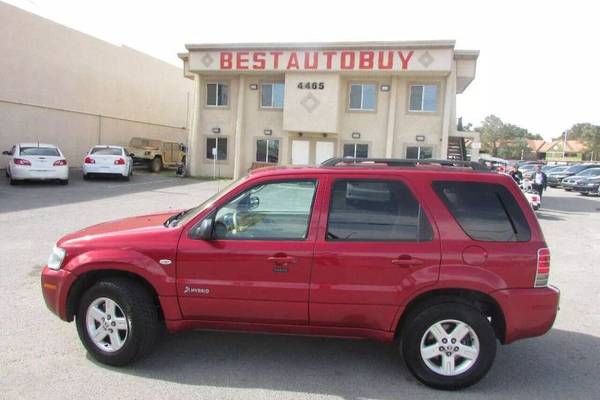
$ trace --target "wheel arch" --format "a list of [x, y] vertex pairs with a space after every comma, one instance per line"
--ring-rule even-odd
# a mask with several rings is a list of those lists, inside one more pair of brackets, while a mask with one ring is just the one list
[[96, 283], [104, 279], [117, 278], [124, 278], [138, 283], [150, 294], [162, 320], [164, 320], [164, 316], [157, 291], [150, 282], [140, 275], [129, 271], [114, 269], [99, 269], [86, 272], [79, 276], [71, 286], [67, 295], [66, 308], [66, 321], [72, 322], [76, 314], [79, 302], [85, 292]]
[[450, 301], [456, 301], [476, 307], [489, 319], [497, 338], [503, 343], [505, 342], [506, 328], [506, 321], [502, 309], [495, 299], [486, 293], [477, 290], [457, 288], [444, 288], [442, 289], [435, 289], [421, 294], [412, 299], [406, 306], [401, 314], [395, 329], [396, 334], [396, 338], [400, 338], [402, 334], [402, 330], [408, 319], [417, 312], [432, 305]]

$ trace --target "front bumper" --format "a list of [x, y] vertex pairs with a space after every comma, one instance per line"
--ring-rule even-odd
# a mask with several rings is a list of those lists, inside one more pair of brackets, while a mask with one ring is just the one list
[[573, 189], [574, 190], [578, 192], [585, 193], [597, 193], [600, 185], [596, 185], [592, 186], [574, 186]]
[[64, 180], [68, 179], [69, 173], [68, 166], [62, 166], [52, 167], [45, 169], [39, 169], [35, 167], [27, 166], [17, 166], [11, 165], [10, 170], [11, 178], [17, 180], [52, 180], [59, 179]]
[[558, 288], [551, 286], [541, 288], [513, 289], [498, 290], [491, 294], [499, 304], [504, 313], [505, 321], [506, 325], [505, 330], [505, 335], [503, 343], [507, 344], [516, 340], [543, 335], [551, 328], [555, 320], [559, 307], [560, 292]]
[[63, 269], [57, 270], [53, 270], [45, 266], [42, 271], [41, 278], [41, 284], [43, 296], [46, 304], [49, 309], [61, 319], [67, 321], [67, 300], [68, 292], [76, 277], [77, 276]]

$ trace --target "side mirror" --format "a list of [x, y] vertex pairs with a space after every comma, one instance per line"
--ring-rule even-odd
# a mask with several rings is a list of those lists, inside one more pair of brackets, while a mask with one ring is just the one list
[[208, 217], [201, 221], [201, 223], [197, 225], [191, 230], [190, 235], [191, 238], [201, 240], [212, 240], [213, 224], [213, 217]]
[[12, 155], [11, 152], [12, 151], [3, 151], [2, 154], [5, 155], [10, 155], [8, 156]]
[[131, 158], [135, 157], [135, 154], [134, 153], [129, 153], [129, 157], [133, 157]]

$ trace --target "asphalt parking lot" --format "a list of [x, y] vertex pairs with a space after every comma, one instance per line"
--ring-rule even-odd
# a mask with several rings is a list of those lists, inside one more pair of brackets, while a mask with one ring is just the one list
[[600, 198], [588, 198], [554, 188], [545, 193], [542, 208], [538, 215], [552, 253], [551, 283], [561, 288], [561, 310], [553, 330], [545, 336], [499, 347], [496, 361], [487, 377], [476, 386], [457, 393], [440, 392], [424, 387], [413, 379], [393, 347], [365, 341], [228, 333], [188, 332], [167, 337], [150, 356], [131, 366], [118, 369], [97, 364], [88, 357], [79, 341], [74, 324], [63, 323], [47, 310], [41, 295], [39, 273], [56, 239], [67, 233], [98, 222], [161, 210], [191, 207], [214, 193], [226, 182], [202, 181], [147, 174], [136, 174], [131, 181], [83, 181], [76, 171], [67, 187], [41, 182], [10, 187], [5, 179], [0, 179], [0, 291], [2, 295], [0, 303], [0, 386], [2, 399], [192, 399], [431, 399], [435, 398], [542, 399], [597, 399], [600, 392]]

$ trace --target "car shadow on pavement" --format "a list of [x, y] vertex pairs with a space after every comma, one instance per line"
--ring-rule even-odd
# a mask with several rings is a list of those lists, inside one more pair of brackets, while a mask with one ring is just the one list
[[15, 186], [10, 186], [7, 180], [0, 178], [0, 213], [26, 210], [53, 206], [65, 204], [82, 202], [141, 192], [161, 190], [174, 187], [198, 183], [198, 180], [189, 178], [183, 179], [175, 176], [175, 171], [171, 174], [164, 173], [156, 174], [135, 171], [130, 181], [112, 178], [94, 178], [90, 180], [83, 180], [82, 170], [72, 169], [70, 173], [69, 184], [65, 186], [58, 184], [54, 181], [32, 181], [22, 182]]
[[[430, 399], [440, 393], [418, 383], [408, 371], [395, 347], [368, 341], [302, 337], [192, 331], [166, 337], [151, 355], [128, 367], [115, 368], [98, 365], [116, 372], [188, 385], [207, 386], [240, 389], [258, 389], [338, 396], [350, 400], [367, 398], [382, 399]], [[553, 330], [543, 337], [517, 342], [509, 346], [499, 346], [495, 363], [487, 377], [481, 383], [460, 392], [460, 397], [542, 398], [546, 399], [593, 398], [600, 390], [600, 381], [597, 375], [600, 365], [600, 338], [575, 332]]]

